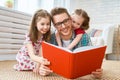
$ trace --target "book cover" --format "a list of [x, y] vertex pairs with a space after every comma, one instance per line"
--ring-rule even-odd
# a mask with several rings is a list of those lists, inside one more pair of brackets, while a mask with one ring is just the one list
[[57, 74], [62, 76], [66, 78], [72, 79], [80, 77], [91, 73], [91, 72], [96, 70], [97, 69], [101, 68], [102, 63], [104, 56], [106, 48], [106, 46], [91, 46], [81, 47], [73, 51], [74, 52], [64, 49], [66, 48], [62, 48], [51, 44], [43, 41], [42, 44], [42, 50], [43, 54], [42, 52], [44, 58], [48, 59], [50, 61], [50, 65], [48, 67], [52, 70]]

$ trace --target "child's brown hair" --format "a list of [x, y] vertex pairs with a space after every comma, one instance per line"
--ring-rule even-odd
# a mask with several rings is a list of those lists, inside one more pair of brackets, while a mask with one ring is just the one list
[[85, 29], [83, 30], [87, 30], [89, 27], [89, 23], [90, 19], [86, 11], [85, 11], [81, 9], [76, 9], [73, 14], [75, 14], [79, 16], [81, 16], [85, 19], [83, 23], [80, 28]]
[[[49, 18], [50, 22], [50, 26], [51, 24], [51, 18], [50, 14], [45, 10], [41, 9], [37, 11], [36, 11], [32, 18], [31, 25], [30, 26], [29, 35], [32, 42], [37, 42], [38, 38], [38, 31], [36, 25], [38, 21], [42, 18]], [[43, 40], [45, 41], [49, 41], [51, 33], [50, 29], [48, 32], [43, 35]]]

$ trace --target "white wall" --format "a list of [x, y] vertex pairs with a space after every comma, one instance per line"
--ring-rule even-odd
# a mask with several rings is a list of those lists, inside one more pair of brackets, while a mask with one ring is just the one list
[[91, 23], [113, 23], [117, 24], [120, 23], [120, 0], [71, 0], [70, 9], [72, 13], [72, 9], [73, 10], [77, 8], [81, 8], [88, 12], [88, 13], [91, 18]]
[[15, 6], [16, 8], [14, 9], [24, 12], [31, 14], [33, 14], [33, 12], [35, 12], [38, 8], [38, 0], [17, 0], [17, 5]]

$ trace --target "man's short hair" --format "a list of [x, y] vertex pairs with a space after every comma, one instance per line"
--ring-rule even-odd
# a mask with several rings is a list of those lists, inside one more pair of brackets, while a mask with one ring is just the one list
[[69, 18], [70, 16], [67, 10], [67, 9], [60, 7], [56, 7], [52, 9], [51, 12], [52, 22], [53, 20], [53, 16], [58, 15], [64, 13], [66, 13], [68, 16]]

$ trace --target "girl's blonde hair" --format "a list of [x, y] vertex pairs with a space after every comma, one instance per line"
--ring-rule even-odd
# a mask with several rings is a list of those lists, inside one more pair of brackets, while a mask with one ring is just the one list
[[89, 28], [89, 23], [90, 19], [86, 11], [85, 11], [81, 9], [76, 9], [73, 14], [75, 14], [79, 16], [81, 16], [85, 19], [81, 27], [79, 27], [83, 29], [86, 30]]
[[[29, 32], [29, 35], [32, 42], [37, 42], [38, 38], [38, 31], [36, 26], [38, 21], [42, 18], [49, 18], [50, 22], [50, 26], [51, 24], [51, 18], [50, 14], [45, 10], [41, 9], [37, 11], [36, 11], [32, 18]], [[48, 32], [43, 35], [43, 40], [45, 41], [49, 41], [51, 33], [50, 29]]]

